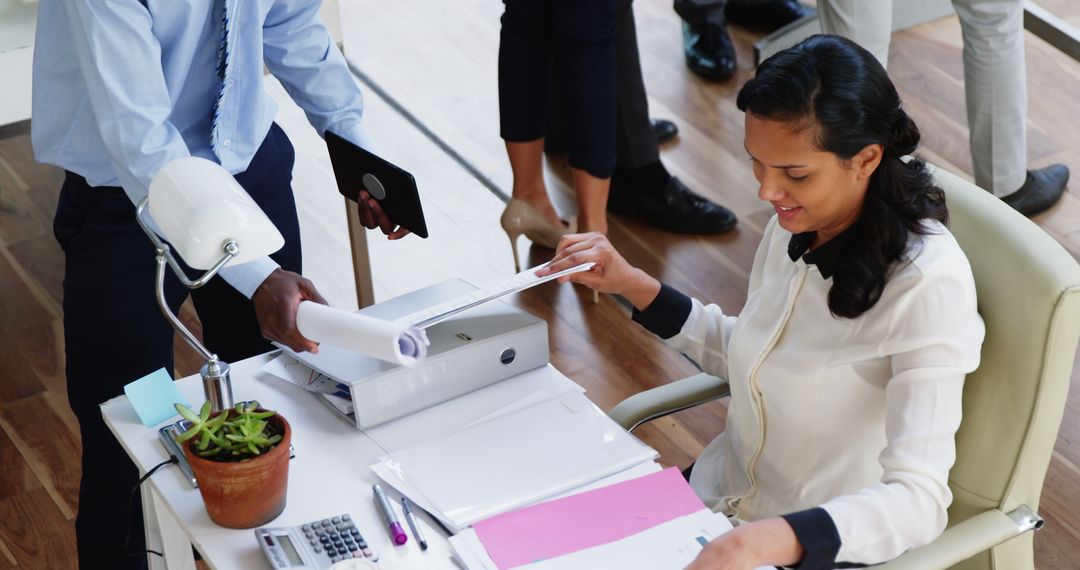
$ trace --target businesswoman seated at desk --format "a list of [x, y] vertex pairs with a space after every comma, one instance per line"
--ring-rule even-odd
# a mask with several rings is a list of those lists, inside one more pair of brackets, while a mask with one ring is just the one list
[[747, 302], [738, 317], [684, 295], [627, 263], [601, 234], [564, 236], [548, 273], [588, 261], [598, 262], [592, 271], [568, 278], [597, 290], [624, 295], [635, 307], [633, 318], [712, 373], [730, 381], [731, 395], [725, 432], [710, 443], [692, 468], [689, 482], [708, 506], [745, 523], [706, 546], [691, 569], [747, 569], [761, 565], [796, 565], [805, 568], [830, 568], [839, 563], [880, 563], [934, 539], [945, 528], [951, 495], [946, 478], [955, 458], [954, 435], [960, 423], [963, 377], [977, 367], [984, 333], [969, 263], [945, 224], [948, 215], [943, 194], [919, 161], [902, 162], [920, 140], [917, 127], [901, 108], [898, 94], [880, 64], [863, 48], [837, 36], [815, 36], [766, 60], [738, 95], [737, 106], [745, 112], [745, 146], [760, 186], [757, 194], [777, 211], [766, 227], [751, 270]]

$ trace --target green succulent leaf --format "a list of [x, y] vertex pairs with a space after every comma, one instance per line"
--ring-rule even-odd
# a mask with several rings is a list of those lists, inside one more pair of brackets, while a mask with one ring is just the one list
[[198, 425], [194, 425], [185, 431], [177, 437], [177, 442], [185, 442], [191, 439], [197, 435], [200, 431], [201, 426]]
[[178, 413], [185, 419], [194, 423], [200, 423], [199, 416], [195, 414], [192, 410], [183, 404], [179, 403], [175, 403], [174, 406]]

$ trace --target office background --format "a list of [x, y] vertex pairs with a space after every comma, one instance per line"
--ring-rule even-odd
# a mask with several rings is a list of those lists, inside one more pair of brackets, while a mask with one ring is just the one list
[[[347, 55], [359, 76], [368, 104], [366, 121], [381, 153], [415, 172], [425, 202], [432, 240], [370, 241], [375, 299], [384, 299], [455, 275], [478, 282], [513, 272], [509, 245], [497, 222], [512, 178], [498, 130], [496, 61], [501, 3], [491, 0], [398, 0], [342, 0], [340, 22]], [[79, 481], [78, 431], [65, 396], [60, 301], [63, 259], [50, 227], [62, 174], [33, 162], [28, 133], [15, 129], [0, 129], [0, 536], [0, 566], [74, 568], [74, 519]], [[632, 262], [689, 293], [736, 310], [744, 303], [748, 273], [761, 230], [773, 212], [755, 196], [756, 185], [742, 149], [742, 117], [733, 104], [738, 87], [752, 75], [752, 44], [759, 36], [731, 27], [740, 57], [739, 73], [729, 82], [712, 84], [695, 77], [683, 64], [679, 22], [668, 0], [637, 0], [634, 8], [652, 116], [673, 119], [681, 129], [678, 141], [661, 148], [666, 166], [698, 192], [736, 211], [740, 224], [733, 233], [707, 237], [676, 236], [619, 216], [611, 216], [611, 239]], [[549, 321], [553, 365], [589, 389], [589, 396], [605, 410], [632, 393], [696, 372], [689, 362], [625, 319], [626, 307], [607, 295], [595, 306], [585, 289], [549, 285], [518, 295], [514, 302]], [[941, 167], [970, 175], [958, 23], [951, 16], [895, 35], [889, 71], [925, 136], [920, 154]], [[325, 148], [276, 83], [270, 88], [282, 106], [278, 120], [294, 140], [298, 154], [295, 179], [309, 275], [333, 304], [356, 306], [345, 218], [340, 197], [333, 191]], [[1026, 38], [1029, 92], [1029, 165], [1035, 169], [1059, 161], [1080, 173], [1080, 64], [1029, 33]], [[1074, 567], [1080, 551], [1080, 381], [1074, 382], [1040, 507], [1047, 526], [1035, 536], [1037, 567], [1048, 569]], [[659, 421], [637, 432], [670, 463], [685, 468], [723, 426], [724, 404], [712, 404]], [[1034, 220], [1080, 259], [1080, 199], [1075, 182], [1060, 204]], [[548, 161], [548, 177], [561, 207], [572, 205], [564, 163]], [[1039, 4], [1080, 29], [1080, 4], [1070, 0], [1041, 0]], [[177, 375], [193, 374], [200, 363], [178, 340]], [[518, 246], [530, 264], [543, 261], [546, 250], [529, 253], [524, 239]], [[185, 309], [186, 322], [198, 331], [192, 311]]]

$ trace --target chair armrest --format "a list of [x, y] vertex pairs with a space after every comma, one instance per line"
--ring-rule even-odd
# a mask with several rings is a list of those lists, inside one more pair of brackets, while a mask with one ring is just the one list
[[701, 373], [662, 386], [641, 392], [626, 399], [617, 405], [609, 412], [609, 416], [626, 429], [632, 431], [642, 424], [660, 417], [730, 395], [730, 389], [726, 380], [705, 373]]
[[947, 529], [936, 539], [928, 544], [905, 553], [894, 560], [874, 567], [881, 570], [922, 570], [947, 568], [1026, 532], [1041, 527], [1043, 520], [1026, 506], [1022, 506], [1010, 513], [1005, 513], [996, 509], [983, 512]]

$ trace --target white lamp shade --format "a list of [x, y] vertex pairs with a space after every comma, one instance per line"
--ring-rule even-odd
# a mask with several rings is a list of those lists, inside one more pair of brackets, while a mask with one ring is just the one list
[[169, 242], [186, 264], [195, 269], [205, 270], [213, 266], [223, 256], [223, 245], [231, 240], [236, 241], [240, 252], [227, 265], [234, 265], [253, 260], [277, 251], [285, 244], [281, 234], [254, 201], [226, 170], [214, 162], [199, 157], [184, 157], [170, 162], [154, 176], [149, 189], [149, 212], [165, 239]]

